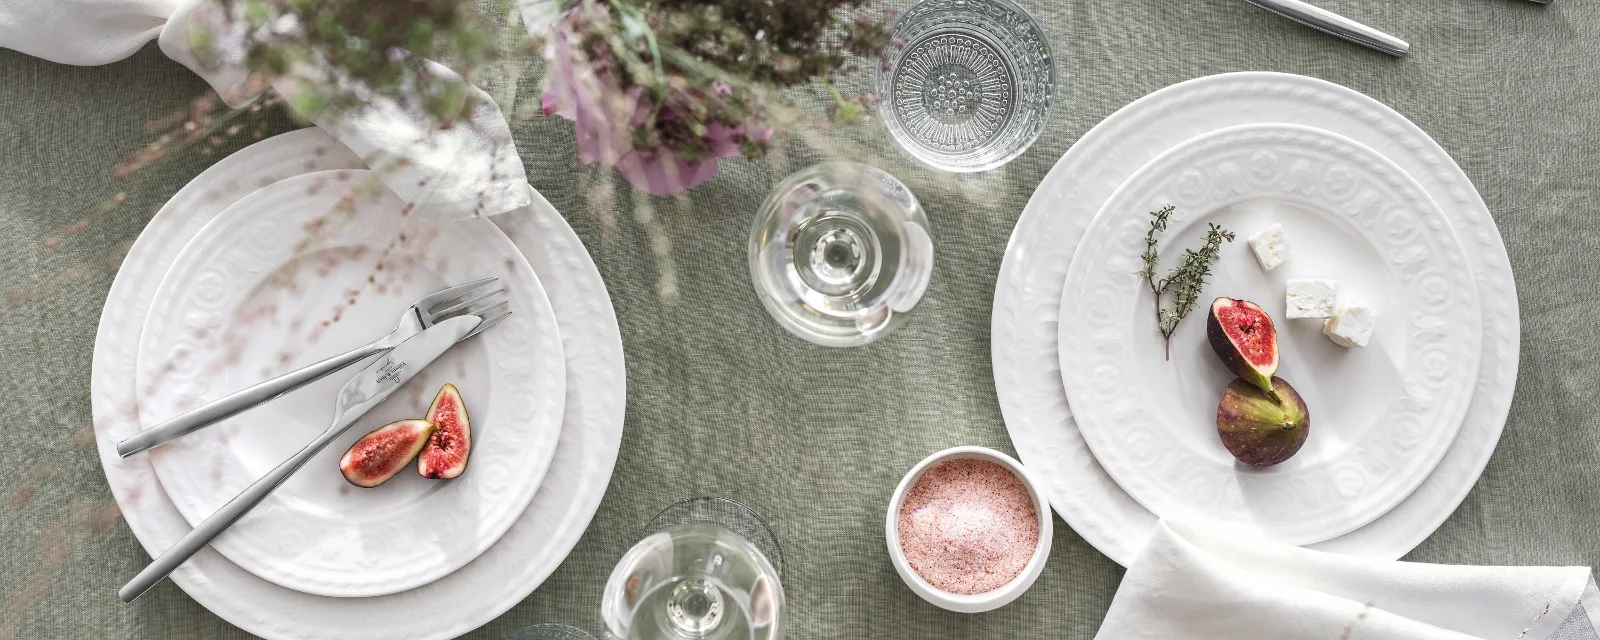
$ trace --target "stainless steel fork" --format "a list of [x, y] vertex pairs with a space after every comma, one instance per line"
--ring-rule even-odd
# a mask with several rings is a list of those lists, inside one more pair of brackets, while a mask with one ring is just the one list
[[468, 314], [480, 316], [484, 321], [461, 340], [472, 337], [510, 314], [503, 288], [491, 288], [497, 278], [486, 278], [441, 290], [419, 300], [403, 313], [393, 330], [378, 340], [344, 353], [238, 391], [169, 419], [120, 442], [117, 447], [119, 455], [127, 457], [171, 441], [279, 397], [374, 355], [388, 352], [407, 339], [445, 320]]

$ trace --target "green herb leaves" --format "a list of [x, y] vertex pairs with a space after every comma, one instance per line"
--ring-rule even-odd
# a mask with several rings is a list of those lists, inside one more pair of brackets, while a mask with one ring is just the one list
[[[1204, 245], [1198, 250], [1186, 249], [1182, 262], [1162, 278], [1157, 279], [1156, 273], [1160, 259], [1157, 234], [1166, 231], [1169, 219], [1176, 208], [1169, 205], [1151, 213], [1153, 219], [1145, 237], [1146, 249], [1142, 256], [1144, 266], [1140, 273], [1146, 280], [1155, 297], [1158, 328], [1166, 341], [1166, 354], [1170, 360], [1170, 340], [1179, 323], [1196, 305], [1211, 270], [1211, 266], [1220, 256], [1220, 248], [1224, 241], [1233, 242], [1235, 234], [1216, 224], [1209, 224]], [[1171, 305], [1163, 308], [1162, 301], [1164, 296], [1169, 297]]]

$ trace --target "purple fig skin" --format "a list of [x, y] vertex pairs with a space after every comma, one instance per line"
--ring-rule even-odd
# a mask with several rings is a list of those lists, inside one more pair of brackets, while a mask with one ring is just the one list
[[1290, 384], [1280, 378], [1272, 378], [1273, 394], [1263, 391], [1253, 384], [1241, 378], [1229, 384], [1220, 400], [1217, 411], [1217, 430], [1223, 445], [1239, 462], [1258, 467], [1270, 467], [1291, 458], [1300, 450], [1309, 435], [1311, 421], [1307, 405]]
[[[1275, 327], [1269, 315], [1257, 305], [1249, 301], [1220, 297], [1211, 304], [1208, 314], [1207, 327], [1208, 341], [1213, 350], [1230, 372], [1261, 389], [1270, 393], [1274, 390], [1272, 381], [1278, 367], [1279, 360]], [[1247, 322], [1251, 333], [1241, 333], [1241, 338], [1251, 340], [1253, 344], [1241, 345], [1230, 337], [1224, 323], [1231, 321], [1235, 323]], [[1270, 364], [1259, 366], [1251, 363], [1245, 353], [1246, 348], [1271, 350]]]
[[417, 457], [436, 430], [433, 424], [424, 420], [400, 420], [370, 432], [357, 441], [340, 459], [340, 469], [346, 480], [357, 487], [372, 488], [383, 484], [403, 470]]

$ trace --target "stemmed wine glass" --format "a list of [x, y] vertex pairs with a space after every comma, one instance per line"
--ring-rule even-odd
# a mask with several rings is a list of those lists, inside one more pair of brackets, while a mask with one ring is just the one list
[[781, 640], [785, 599], [780, 581], [781, 551], [766, 524], [746, 506], [724, 498], [697, 498], [678, 502], [656, 516], [646, 528], [649, 533], [622, 557], [607, 582], [602, 597], [602, 616], [609, 638], [632, 640]]
[[811, 166], [784, 179], [770, 195], [755, 218], [750, 241], [750, 268], [754, 285], [766, 309], [780, 325], [805, 340], [827, 346], [844, 347], [868, 344], [900, 325], [922, 297], [932, 275], [933, 247], [928, 221], [917, 199], [898, 179], [876, 168], [856, 162], [834, 161]]

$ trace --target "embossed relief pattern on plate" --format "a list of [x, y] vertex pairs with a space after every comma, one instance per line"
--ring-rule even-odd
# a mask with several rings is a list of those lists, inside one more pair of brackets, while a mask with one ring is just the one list
[[[308, 640], [380, 640], [397, 637], [436, 640], [458, 636], [510, 609], [538, 586], [575, 545], [597, 508], [616, 460], [622, 427], [625, 382], [620, 334], [603, 281], [576, 234], [548, 202], [537, 195], [528, 209], [493, 219], [522, 250], [548, 291], [560, 327], [569, 381], [565, 416], [558, 453], [530, 506], [500, 541], [468, 565], [430, 584], [386, 597], [333, 599], [298, 592], [261, 580], [207, 548], [173, 573], [172, 580], [206, 608], [231, 623], [259, 636]], [[186, 242], [225, 207], [253, 189], [311, 171], [362, 165], [359, 159], [319, 129], [309, 128], [270, 138], [220, 161], [178, 192], [137, 239], [113, 284], [96, 338], [92, 384], [97, 447], [109, 483], [129, 527], [149, 553], [159, 553], [191, 529], [163, 493], [147, 457], [120, 458], [114, 444], [140, 430], [134, 384], [138, 340], [159, 281]], [[458, 615], [417, 617], [403, 614], [449, 606]]]
[[[1275, 538], [1298, 545], [1335, 538], [1384, 514], [1423, 481], [1453, 440], [1469, 399], [1470, 379], [1478, 367], [1481, 313], [1461, 248], [1442, 213], [1424, 193], [1373, 151], [1323, 131], [1290, 125], [1257, 125], [1217, 131], [1176, 147], [1139, 170], [1107, 203], [1085, 234], [1108, 240], [1083, 247], [1068, 273], [1062, 300], [1082, 303], [1063, 304], [1059, 337], [1063, 376], [1083, 434], [1097, 458], [1122, 488], [1159, 516], [1197, 515], [1258, 526]], [[1402, 391], [1385, 413], [1388, 427], [1365, 430], [1366, 438], [1333, 460], [1268, 474], [1240, 474], [1230, 465], [1215, 465], [1174, 442], [1151, 398], [1138, 397], [1130, 343], [1141, 338], [1128, 332], [1142, 286], [1137, 274], [1148, 218], [1133, 213], [1170, 201], [1179, 206], [1169, 224], [1179, 229], [1193, 216], [1264, 196], [1311, 206], [1353, 189], [1356, 195], [1333, 207], [1343, 224], [1375, 246], [1412, 310], [1404, 353]]]
[[[177, 260], [161, 291], [172, 299], [152, 310], [141, 350], [141, 378], [149, 380], [162, 352], [215, 353], [226, 350], [216, 340], [248, 294], [297, 255], [387, 246], [408, 232], [416, 266], [456, 282], [492, 274], [505, 281], [514, 312], [496, 331], [483, 334], [490, 353], [488, 407], [477, 416], [470, 474], [441, 485], [414, 507], [433, 515], [422, 523], [412, 508], [356, 521], [298, 507], [275, 494], [213, 543], [221, 553], [262, 578], [309, 592], [331, 595], [365, 595], [414, 586], [461, 564], [491, 544], [533, 497], [559, 436], [564, 372], [559, 365], [560, 343], [548, 300], [529, 267], [506, 262], [517, 251], [502, 232], [486, 220], [407, 228], [401, 202], [385, 191], [358, 195], [353, 209], [367, 213], [345, 216], [339, 194], [369, 174], [363, 170], [302, 176], [281, 182], [241, 201], [237, 211], [220, 215]], [[256, 479], [232, 460], [226, 447], [232, 425], [224, 424], [153, 451], [152, 461], [174, 504], [193, 524]], [[168, 367], [155, 392], [145, 394], [145, 409], [164, 416], [180, 411], [182, 399], [207, 400], [225, 393], [215, 360], [190, 357]], [[544, 389], [535, 400], [517, 389]], [[439, 540], [453, 540], [451, 549], [440, 548]], [[188, 300], [196, 295], [207, 299], [197, 305]], [[176, 331], [151, 331], [158, 327], [179, 327]], [[318, 229], [309, 245], [307, 229]]]
[[1136, 101], [1091, 129], [1057, 162], [1027, 205], [1010, 240], [997, 285], [992, 330], [997, 391], [1007, 428], [1022, 460], [1040, 472], [1056, 511], [1079, 535], [1120, 564], [1128, 565], [1157, 520], [1113, 481], [1088, 450], [1062, 389], [1056, 330], [1064, 276], [1091, 218], [1111, 192], [1144, 162], [1187, 138], [1232, 125], [1274, 120], [1325, 127], [1376, 147], [1419, 181], [1443, 208], [1465, 245], [1483, 303], [1484, 357], [1463, 429], [1437, 468], [1412, 495], [1370, 525], [1310, 548], [1396, 560], [1433, 532], [1465, 497], [1492, 454], [1504, 426], [1515, 383], [1520, 336], [1516, 294], [1503, 243], [1485, 205], [1466, 176], [1427, 135], [1395, 111], [1351, 89], [1312, 78], [1279, 73], [1245, 72], [1200, 78], [1169, 87]]

